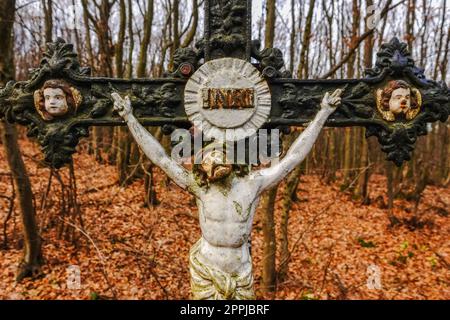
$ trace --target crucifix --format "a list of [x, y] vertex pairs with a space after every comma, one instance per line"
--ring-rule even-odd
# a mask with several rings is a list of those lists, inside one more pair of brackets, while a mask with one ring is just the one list
[[[254, 214], [261, 192], [279, 182], [307, 156], [323, 127], [361, 126], [366, 128], [367, 137], [376, 136], [388, 159], [399, 166], [410, 159], [418, 136], [427, 135], [427, 124], [439, 121], [446, 121], [450, 112], [450, 92], [446, 84], [426, 79], [423, 69], [416, 67], [406, 45], [395, 38], [381, 47], [375, 66], [367, 70], [365, 79], [297, 80], [284, 70], [283, 53], [277, 48], [260, 49], [260, 42], [251, 40], [251, 0], [205, 0], [205, 35], [195, 48], [180, 48], [175, 53], [173, 70], [160, 79], [122, 79], [91, 77], [89, 68], [81, 67], [73, 47], [60, 39], [49, 44], [39, 67], [33, 70], [28, 81], [8, 83], [0, 92], [0, 117], [27, 127], [29, 136], [37, 139], [45, 156], [45, 160], [51, 167], [60, 168], [70, 162], [80, 139], [89, 135], [89, 128], [93, 126], [127, 126], [145, 154], [181, 187], [192, 193], [197, 199], [202, 236], [190, 252], [190, 265], [192, 296], [196, 299], [254, 299], [252, 267], [248, 244]], [[272, 129], [290, 126], [308, 126], [279, 162], [268, 168], [253, 170], [251, 166], [230, 164], [225, 161], [226, 153], [217, 151], [215, 146], [245, 140], [260, 129]], [[212, 143], [201, 149], [199, 164], [190, 171], [173, 160], [144, 126], [161, 126], [165, 134], [170, 134], [177, 128], [200, 127], [202, 135], [213, 139]]]

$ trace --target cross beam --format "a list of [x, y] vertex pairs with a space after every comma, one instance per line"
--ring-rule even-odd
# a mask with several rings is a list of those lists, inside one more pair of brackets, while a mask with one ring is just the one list
[[[124, 79], [91, 77], [89, 68], [82, 68], [72, 46], [59, 39], [53, 43], [49, 43], [39, 67], [32, 71], [28, 81], [10, 82], [0, 90], [0, 116], [11, 122], [27, 126], [29, 136], [37, 138], [45, 155], [46, 163], [58, 169], [71, 160], [80, 139], [89, 135], [89, 126], [124, 126], [124, 122], [113, 110], [112, 92], [130, 96], [134, 113], [141, 123], [147, 126], [162, 126], [166, 134], [176, 127], [187, 128], [191, 126], [184, 108], [184, 89], [189, 78], [204, 62], [225, 57], [231, 57], [249, 61], [254, 58], [256, 66], [267, 80], [272, 96], [272, 106], [269, 120], [264, 127], [271, 128], [282, 126], [302, 126], [311, 121], [317, 112], [324, 93], [339, 88], [344, 89], [341, 106], [327, 121], [326, 126], [331, 127], [361, 126], [367, 128], [367, 136], [376, 136], [388, 158], [399, 166], [410, 159], [418, 136], [427, 135], [427, 124], [439, 121], [446, 121], [450, 113], [450, 91], [444, 82], [439, 83], [426, 78], [423, 69], [416, 67], [406, 45], [395, 38], [381, 47], [374, 68], [366, 70], [366, 77], [361, 79], [317, 80], [294, 80], [285, 70], [282, 52], [275, 48], [259, 49], [259, 41], [251, 41], [251, 0], [206, 0], [205, 5], [205, 35], [195, 48], [179, 48], [174, 55], [174, 69], [159, 79]], [[47, 86], [52, 87], [51, 80], [66, 84], [70, 90], [67, 94], [72, 96], [70, 109], [66, 115], [50, 117], [43, 112], [43, 89]], [[397, 115], [389, 111], [389, 103], [385, 96], [389, 96], [390, 88], [399, 83], [406, 84], [411, 96], [411, 109]]]

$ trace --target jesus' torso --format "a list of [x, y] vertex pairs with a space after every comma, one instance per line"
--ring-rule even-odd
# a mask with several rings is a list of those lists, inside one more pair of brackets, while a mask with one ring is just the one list
[[248, 241], [251, 231], [254, 214], [259, 202], [259, 187], [256, 181], [247, 178], [233, 177], [226, 183], [214, 183], [207, 187], [202, 188], [201, 192], [197, 197], [197, 203], [199, 211], [199, 217], [202, 234], [202, 238], [200, 248], [201, 259], [206, 263], [211, 263], [219, 267], [224, 271], [230, 273], [238, 272], [245, 264], [250, 263], [250, 255], [248, 247]]

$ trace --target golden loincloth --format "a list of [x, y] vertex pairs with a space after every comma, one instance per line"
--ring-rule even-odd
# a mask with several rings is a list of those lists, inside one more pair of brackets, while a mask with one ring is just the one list
[[241, 274], [230, 274], [219, 269], [211, 265], [207, 265], [199, 261], [197, 257], [199, 253], [200, 244], [202, 240], [200, 239], [192, 248], [190, 252], [190, 262], [191, 288], [194, 300], [251, 300], [255, 299], [253, 286], [252, 263], [248, 263], [244, 270]]

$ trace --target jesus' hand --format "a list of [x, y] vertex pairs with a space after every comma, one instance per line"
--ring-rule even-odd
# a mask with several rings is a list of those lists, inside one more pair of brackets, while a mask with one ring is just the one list
[[327, 92], [324, 97], [321, 104], [321, 109], [324, 110], [328, 111], [329, 114], [332, 114], [341, 103], [342, 100], [341, 96], [343, 91], [342, 89], [338, 89], [331, 94]]
[[121, 117], [126, 121], [128, 121], [128, 117], [133, 114], [132, 113], [131, 102], [129, 96], [127, 96], [123, 98], [117, 93], [111, 93], [112, 97], [114, 101], [114, 110], [118, 112]]

